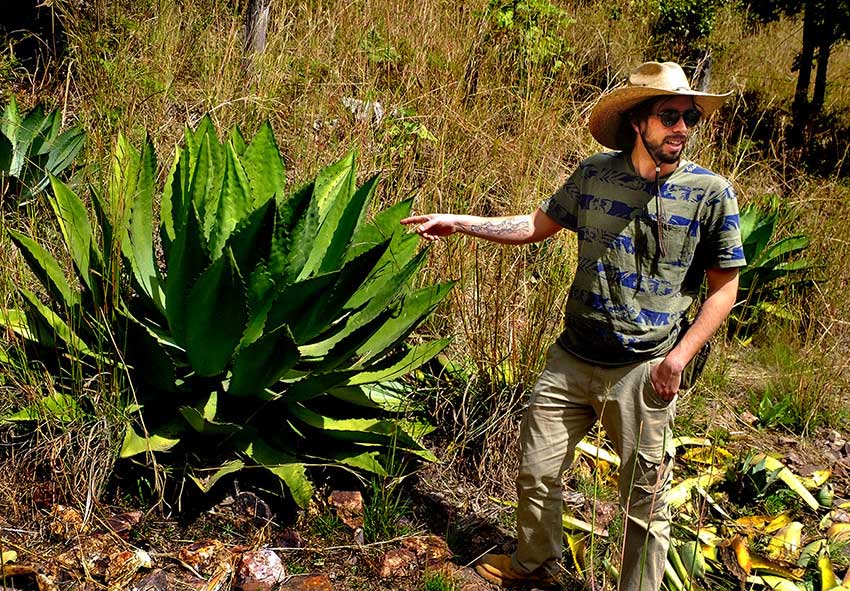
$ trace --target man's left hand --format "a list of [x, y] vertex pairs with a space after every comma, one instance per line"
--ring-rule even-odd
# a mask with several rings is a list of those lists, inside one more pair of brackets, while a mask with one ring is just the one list
[[650, 372], [650, 378], [654, 389], [657, 395], [662, 399], [668, 401], [673, 399], [678, 391], [681, 383], [682, 370], [669, 356], [660, 363], [652, 366]]

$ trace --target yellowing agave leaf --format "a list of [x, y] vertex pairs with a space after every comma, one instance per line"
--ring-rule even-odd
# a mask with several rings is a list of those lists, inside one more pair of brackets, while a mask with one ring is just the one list
[[775, 559], [794, 560], [800, 555], [803, 524], [795, 521], [788, 524], [774, 533], [769, 542], [767, 552], [768, 556]]
[[697, 477], [692, 477], [684, 480], [672, 488], [667, 494], [668, 505], [673, 508], [681, 507], [684, 503], [688, 501], [692, 490], [698, 487], [706, 490], [720, 482], [725, 478], [726, 471], [723, 469], [711, 468], [706, 472]]
[[745, 528], [762, 530], [774, 518], [767, 515], [751, 515], [745, 516], [736, 519], [735, 523]]
[[778, 515], [773, 518], [764, 528], [765, 533], [769, 533], [776, 532], [784, 528], [792, 523], [791, 517], [789, 513], [785, 512]]
[[740, 536], [735, 536], [731, 541], [731, 547], [734, 552], [738, 565], [748, 576], [752, 570], [751, 554], [746, 539]]
[[583, 439], [576, 446], [577, 450], [587, 456], [595, 460], [602, 460], [619, 468], [621, 462], [619, 457], [614, 453], [590, 443], [587, 439]]
[[562, 525], [564, 529], [571, 531], [579, 531], [587, 533], [591, 533], [603, 537], [608, 537], [608, 532], [606, 529], [594, 526], [587, 522], [577, 518], [564, 514], [562, 517]]
[[842, 542], [846, 542], [850, 541], [850, 523], [833, 523], [827, 530], [826, 534], [830, 543]]
[[580, 534], [568, 533], [564, 536], [570, 551], [571, 555], [578, 574], [581, 578], [585, 578], [585, 573], [587, 569], [586, 542], [586, 535]]
[[733, 457], [731, 453], [724, 449], [719, 447], [695, 447], [688, 450], [681, 456], [683, 460], [702, 464], [713, 465], [724, 465], [731, 461]]
[[800, 477], [801, 482], [810, 490], [816, 490], [823, 486], [830, 477], [831, 475], [831, 470], [827, 469], [821, 469], [823, 470], [818, 470], [807, 476]]
[[839, 584], [834, 572], [833, 566], [830, 558], [828, 554], [824, 552], [818, 559], [818, 565], [821, 581], [821, 589], [826, 590], [832, 589]]
[[782, 560], [771, 559], [751, 552], [750, 557], [750, 563], [752, 570], [755, 570], [774, 575], [791, 579], [800, 579], [804, 573], [804, 569], [797, 567], [792, 563]]
[[810, 508], [816, 511], [820, 505], [818, 502], [796, 475], [795, 475], [783, 464], [777, 459], [765, 454], [756, 454], [753, 458], [753, 464], [762, 464], [768, 471], [777, 473], [777, 477], [785, 483], [790, 488], [797, 493]]
[[676, 448], [683, 447], [689, 447], [696, 446], [709, 447], [713, 445], [713, 441], [707, 438], [702, 438], [686, 436], [680, 436], [672, 439], [673, 444]]
[[716, 545], [701, 543], [700, 546], [700, 551], [706, 561], [712, 561], [716, 563], [720, 561], [719, 557], [717, 547]]

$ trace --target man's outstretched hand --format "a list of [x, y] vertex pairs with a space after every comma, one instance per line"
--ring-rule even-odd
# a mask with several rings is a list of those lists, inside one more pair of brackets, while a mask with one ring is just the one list
[[401, 224], [408, 226], [413, 226], [413, 230], [426, 240], [435, 241], [442, 237], [448, 236], [458, 231], [457, 222], [457, 216], [450, 214], [428, 214], [412, 216], [401, 220]]

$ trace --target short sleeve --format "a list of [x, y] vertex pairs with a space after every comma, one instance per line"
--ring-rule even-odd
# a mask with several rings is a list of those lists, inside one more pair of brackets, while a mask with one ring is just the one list
[[705, 215], [701, 223], [702, 233], [700, 246], [704, 257], [704, 263], [707, 268], [729, 268], [742, 267], [746, 265], [740, 229], [738, 204], [734, 189], [727, 183], [723, 188], [709, 197], [704, 211]]
[[577, 232], [578, 222], [579, 198], [580, 194], [579, 183], [582, 176], [582, 171], [579, 167], [566, 182], [552, 195], [543, 201], [540, 207], [541, 210], [558, 223], [565, 228]]

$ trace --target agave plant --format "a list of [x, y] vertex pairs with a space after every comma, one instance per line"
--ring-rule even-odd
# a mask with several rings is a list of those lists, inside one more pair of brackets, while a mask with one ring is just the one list
[[740, 228], [747, 265], [739, 275], [739, 299], [743, 304], [733, 317], [737, 324], [745, 326], [757, 322], [759, 317], [764, 314], [794, 319], [792, 315], [776, 301], [779, 292], [790, 287], [802, 287], [810, 281], [808, 275], [813, 266], [806, 258], [794, 258], [809, 246], [810, 240], [806, 235], [794, 235], [776, 241], [775, 234], [778, 212], [776, 207], [764, 209], [754, 204], [749, 204], [740, 210]]
[[[195, 131], [186, 130], [184, 147], [178, 149], [161, 195], [155, 191], [156, 161], [150, 141], [138, 152], [123, 138], [119, 138], [106, 197], [93, 193], [98, 232], [94, 231], [82, 201], [63, 182], [51, 177], [53, 209], [77, 278], [66, 277], [59, 262], [32, 238], [10, 229], [9, 234], [48, 293], [49, 305], [23, 287], [19, 290], [26, 309], [6, 310], [5, 323], [23, 337], [42, 346], [59, 348], [67, 357], [102, 367], [105, 361], [129, 375], [134, 396], [126, 403], [130, 418], [120, 456], [167, 453], [182, 447], [193, 479], [206, 491], [222, 476], [252, 463], [282, 478], [297, 503], [304, 505], [312, 494], [304, 464], [336, 463], [384, 475], [394, 454], [409, 453], [432, 459], [419, 440], [430, 428], [426, 422], [399, 418], [408, 402], [396, 379], [438, 354], [448, 343], [443, 340], [411, 346], [405, 340], [447, 294], [450, 284], [414, 288], [415, 275], [425, 259], [415, 235], [406, 234], [398, 222], [411, 210], [409, 200], [367, 218], [367, 208], [378, 181], [375, 176], [357, 188], [353, 153], [321, 171], [313, 182], [286, 196], [284, 166], [269, 124], [264, 125], [249, 144], [235, 128], [222, 143], [206, 118]], [[159, 223], [155, 224], [154, 203], [160, 202]], [[128, 268], [125, 288], [116, 278]]]
[[48, 186], [48, 175], [59, 175], [68, 168], [83, 146], [86, 134], [75, 125], [60, 134], [61, 118], [58, 109], [45, 114], [40, 106], [22, 115], [13, 96], [0, 115], [0, 204], [13, 197], [17, 206]]

